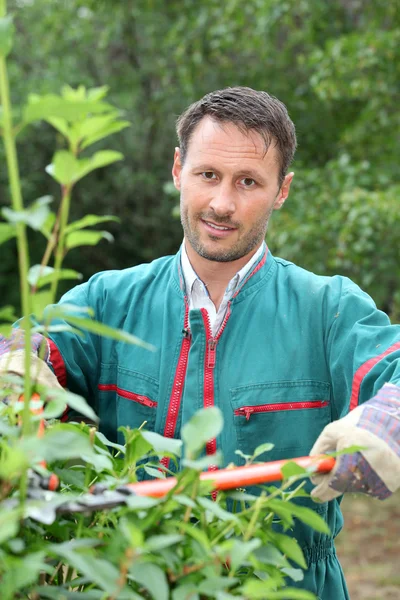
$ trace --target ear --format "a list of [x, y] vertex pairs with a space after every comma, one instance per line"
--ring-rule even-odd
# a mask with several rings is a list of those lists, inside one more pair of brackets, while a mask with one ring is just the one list
[[284, 180], [281, 186], [277, 197], [274, 204], [274, 210], [279, 210], [283, 205], [289, 195], [290, 188], [294, 175], [294, 171], [285, 176]]
[[173, 181], [175, 188], [179, 191], [180, 191], [181, 179], [181, 175], [182, 169], [180, 149], [181, 148], [177, 147], [175, 149], [173, 166], [172, 169], [172, 173]]

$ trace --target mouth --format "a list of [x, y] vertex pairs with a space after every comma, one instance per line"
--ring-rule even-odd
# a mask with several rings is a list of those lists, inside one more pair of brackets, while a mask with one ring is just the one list
[[218, 224], [208, 220], [200, 219], [201, 222], [205, 231], [211, 240], [217, 241], [217, 239], [222, 240], [232, 235], [237, 229], [236, 227], [232, 227], [225, 224]]
[[234, 231], [236, 228], [225, 225], [220, 225], [213, 222], [202, 219], [202, 222], [209, 227], [216, 230], [217, 231], [222, 231], [220, 232], [227, 231]]

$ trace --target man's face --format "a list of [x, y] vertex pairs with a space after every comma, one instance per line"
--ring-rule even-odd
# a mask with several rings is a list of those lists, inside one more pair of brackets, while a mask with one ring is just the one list
[[283, 184], [279, 187], [279, 165], [277, 152], [272, 143], [265, 155], [265, 144], [261, 136], [254, 131], [244, 134], [232, 123], [219, 123], [205, 116], [194, 131], [182, 166], [179, 149], [175, 150], [174, 166], [172, 171], [175, 186], [180, 192], [181, 220], [186, 240], [197, 254], [208, 260], [223, 262], [234, 261], [252, 253], [264, 239], [272, 210], [280, 208], [288, 195], [293, 173], [286, 176]]

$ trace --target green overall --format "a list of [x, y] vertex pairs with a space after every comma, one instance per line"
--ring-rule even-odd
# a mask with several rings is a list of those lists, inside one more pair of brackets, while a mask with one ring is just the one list
[[[181, 427], [199, 408], [216, 405], [223, 413], [225, 425], [222, 434], [207, 445], [207, 452], [223, 451], [224, 463], [242, 464], [236, 448], [249, 455], [260, 443], [271, 442], [276, 446], [266, 457], [271, 460], [307, 455], [325, 425], [343, 416], [359, 403], [368, 400], [387, 382], [400, 381], [400, 326], [391, 325], [387, 316], [377, 309], [371, 298], [347, 278], [317, 276], [279, 258], [274, 258], [267, 249], [229, 304], [226, 316], [218, 333], [213, 338], [206, 309], [188, 310], [180, 264], [180, 255], [158, 259], [150, 264], [124, 270], [99, 273], [64, 296], [60, 302], [93, 307], [97, 320], [130, 332], [157, 347], [155, 352], [88, 334], [83, 337], [64, 332], [51, 334], [51, 361], [59, 380], [71, 390], [85, 396], [100, 417], [100, 428], [108, 438], [116, 440], [119, 426], [139, 427], [146, 420], [148, 429], [170, 437], [179, 437]], [[293, 534], [303, 548], [309, 567], [299, 587], [312, 591], [322, 600], [341, 600], [349, 597], [332, 540], [343, 526], [338, 500], [319, 505], [306, 501], [328, 521], [333, 537], [322, 535], [297, 521]]]

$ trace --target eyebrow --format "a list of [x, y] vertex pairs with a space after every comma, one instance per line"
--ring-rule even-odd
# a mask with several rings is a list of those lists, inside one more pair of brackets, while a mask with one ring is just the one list
[[[266, 179], [257, 172], [250, 168], [248, 169], [243, 169], [239, 171], [234, 174], [235, 179], [246, 177], [253, 179], [256, 181], [264, 184], [267, 183]], [[201, 172], [213, 172], [217, 174], [217, 175], [221, 175], [221, 172], [217, 169], [208, 164], [201, 164], [192, 168], [192, 171]]]

